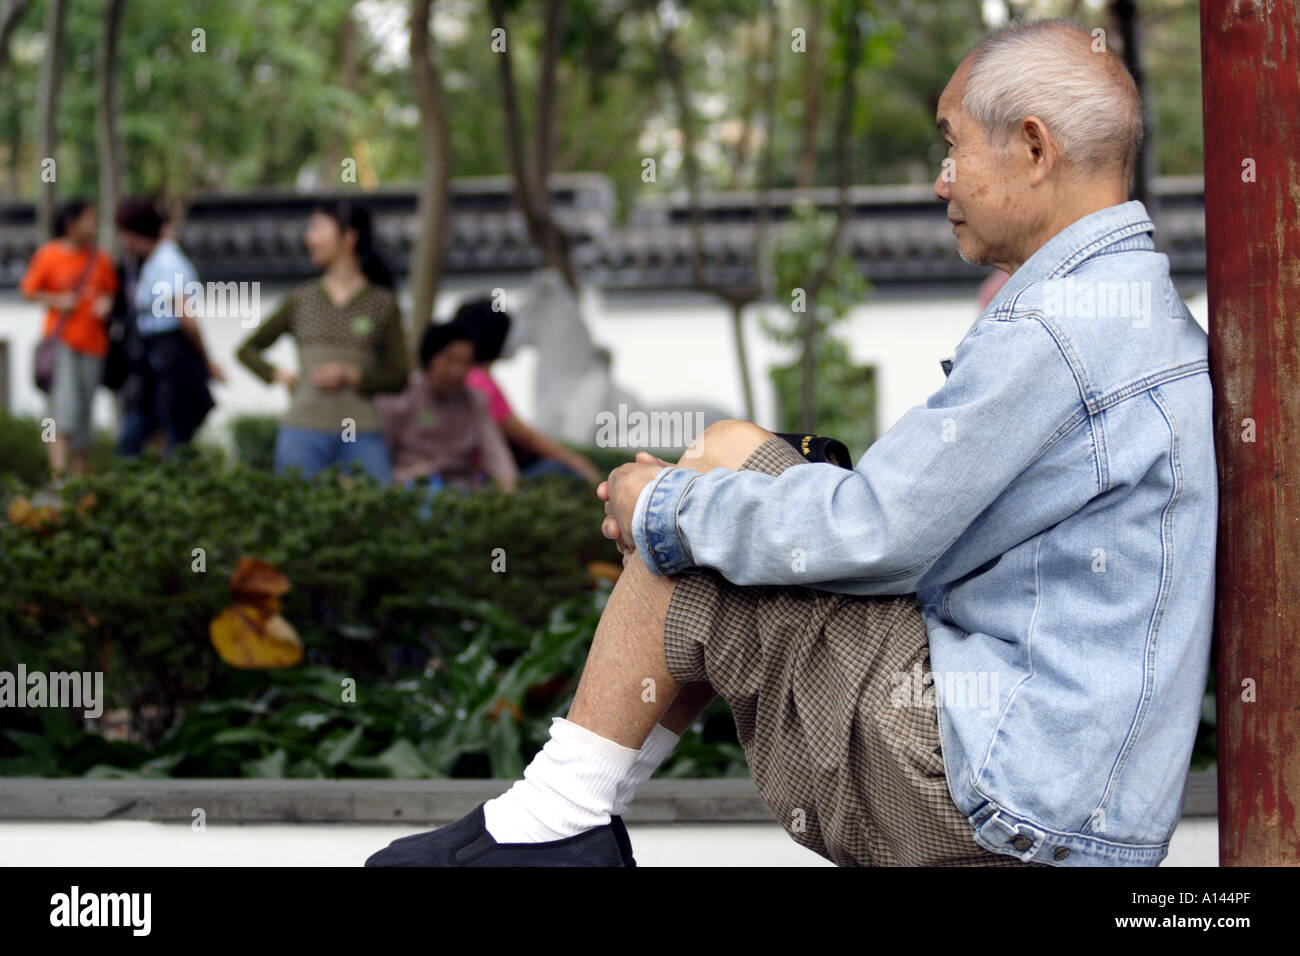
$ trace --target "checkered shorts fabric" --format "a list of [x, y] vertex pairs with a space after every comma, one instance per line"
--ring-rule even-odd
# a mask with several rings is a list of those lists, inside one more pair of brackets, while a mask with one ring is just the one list
[[[923, 706], [899, 707], [892, 702], [896, 676], [929, 671], [928, 635], [915, 595], [859, 598], [794, 585], [737, 587], [710, 568], [678, 575], [665, 622], [665, 650], [669, 672], [680, 682], [707, 681], [730, 706], [749, 767], [762, 798], [795, 842], [842, 866], [1026, 866], [1018, 858], [989, 851], [974, 841], [972, 825], [953, 803], [945, 775], [935, 708]], [[807, 461], [783, 439], [768, 439], [741, 466], [773, 475]]]

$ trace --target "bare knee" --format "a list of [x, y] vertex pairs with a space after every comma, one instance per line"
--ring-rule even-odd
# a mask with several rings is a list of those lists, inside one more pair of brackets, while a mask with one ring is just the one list
[[[638, 550], [624, 556], [623, 569], [616, 582], [610, 601], [620, 607], [632, 606], [634, 618], [646, 621], [658, 621], [661, 625], [677, 583], [676, 578], [651, 573]], [[618, 601], [614, 603], [614, 595], [619, 595]]]
[[701, 471], [706, 471], [720, 467], [737, 470], [755, 449], [775, 435], [771, 432], [749, 421], [724, 419], [707, 426], [696, 440], [679, 459], [678, 466]]

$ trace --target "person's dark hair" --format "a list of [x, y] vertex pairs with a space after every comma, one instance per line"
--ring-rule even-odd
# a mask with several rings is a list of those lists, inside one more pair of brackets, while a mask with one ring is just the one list
[[493, 299], [487, 295], [465, 301], [457, 309], [453, 321], [460, 323], [467, 328], [475, 344], [475, 362], [490, 362], [499, 358], [511, 324], [511, 318], [508, 312], [494, 310], [492, 306]]
[[84, 198], [78, 197], [66, 199], [59, 207], [52, 223], [52, 237], [61, 238], [65, 236], [72, 222], [78, 218], [89, 208], [95, 204]]
[[374, 247], [372, 222], [369, 210], [348, 200], [318, 204], [312, 211], [329, 216], [338, 224], [341, 230], [354, 229], [357, 236], [355, 251], [361, 271], [371, 283], [382, 287], [392, 288], [394, 284], [392, 273]]
[[115, 224], [122, 230], [155, 239], [159, 237], [163, 225], [166, 220], [156, 203], [149, 199], [130, 199], [122, 202], [119, 206], [115, 216]]
[[439, 324], [430, 324], [422, 336], [419, 350], [421, 369], [426, 369], [434, 356], [448, 345], [456, 341], [467, 341], [474, 342], [469, 329], [460, 323], [453, 321]]

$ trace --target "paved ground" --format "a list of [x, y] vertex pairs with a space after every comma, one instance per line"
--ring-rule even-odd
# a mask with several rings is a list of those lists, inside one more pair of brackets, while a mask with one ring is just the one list
[[[83, 823], [0, 822], [0, 865], [78, 866], [287, 866], [355, 866], [393, 839], [428, 828], [385, 825], [325, 825], [285, 824], [211, 825], [203, 833], [193, 832], [188, 825], [132, 821]], [[774, 824], [716, 824], [629, 825], [629, 831], [639, 866], [831, 866], [830, 862], [793, 843], [779, 826]], [[1217, 866], [1217, 826], [1213, 818], [1192, 818], [1179, 825], [1164, 866]]]

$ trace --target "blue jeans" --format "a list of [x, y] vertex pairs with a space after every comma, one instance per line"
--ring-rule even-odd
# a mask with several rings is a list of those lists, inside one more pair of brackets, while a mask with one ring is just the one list
[[164, 438], [164, 457], [169, 456], [178, 446], [189, 442], [213, 405], [206, 383], [207, 370], [180, 331], [142, 337], [140, 358], [133, 395], [125, 411], [117, 444], [117, 454], [128, 457], [138, 456], [154, 431], [161, 431]]
[[[427, 485], [423, 486], [424, 498], [420, 507], [420, 520], [427, 520], [432, 513], [432, 501], [446, 486], [441, 477], [435, 474], [429, 477]], [[419, 479], [411, 478], [405, 482], [404, 487], [411, 490], [419, 490]]]
[[150, 414], [146, 409], [134, 408], [127, 412], [123, 418], [116, 448], [117, 454], [127, 457], [139, 455], [151, 435], [157, 430], [161, 430], [164, 437], [163, 457], [168, 457], [181, 443], [170, 420], [159, 421], [158, 417]]
[[520, 477], [527, 479], [553, 474], [570, 476], [578, 478], [582, 477], [579, 473], [558, 459], [546, 458], [535, 462], [520, 471]]
[[387, 448], [379, 432], [357, 432], [354, 441], [344, 442], [339, 431], [320, 431], [281, 425], [277, 432], [275, 447], [275, 470], [277, 474], [285, 474], [289, 468], [296, 468], [303, 478], [311, 479], [332, 463], [345, 466], [352, 461], [360, 462], [364, 470], [381, 484], [391, 483], [392, 477]]

